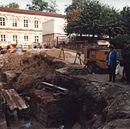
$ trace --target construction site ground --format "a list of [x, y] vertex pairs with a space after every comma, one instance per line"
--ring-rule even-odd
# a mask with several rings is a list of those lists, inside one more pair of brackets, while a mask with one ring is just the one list
[[[59, 85], [69, 89], [70, 91], [72, 90], [71, 96], [74, 95], [74, 99], [82, 96], [82, 90], [86, 98], [86, 96], [88, 97], [84, 103], [86, 107], [87, 103], [94, 107], [93, 111], [90, 112], [99, 113], [95, 107], [98, 105], [99, 106], [102, 100], [101, 96], [104, 95], [103, 98], [104, 98], [108, 95], [108, 100], [110, 99], [108, 105], [104, 105], [109, 107], [113, 101], [116, 102], [114, 97], [110, 97], [106, 92], [108, 90], [112, 88], [119, 87], [119, 93], [121, 88], [125, 88], [130, 87], [119, 80], [121, 80], [121, 76], [117, 74], [116, 83], [108, 82], [108, 74], [97, 74], [93, 73], [88, 75], [87, 71], [85, 71], [83, 62], [84, 58], [84, 54], [81, 54], [80, 59], [76, 57], [77, 51], [72, 51], [72, 50], [52, 48], [53, 49], [38, 49], [29, 51], [22, 53], [8, 53], [0, 55], [0, 67], [1, 73], [0, 78], [1, 80], [0, 89], [14, 89], [25, 99], [29, 99], [28, 93], [36, 92], [36, 90], [41, 88], [41, 82], [46, 81], [51, 83], [55, 83]], [[11, 121], [10, 129], [77, 129], [81, 129], [81, 123], [77, 121], [73, 124], [70, 128], [61, 123], [56, 127], [51, 127], [45, 128], [45, 126], [34, 117], [31, 117], [31, 120], [28, 121], [20, 120]], [[108, 121], [100, 122], [101, 126], [96, 129], [109, 129], [108, 126], [112, 120], [119, 120], [114, 116], [110, 117], [109, 114], [113, 113], [111, 108], [111, 112], [107, 114]], [[124, 118], [130, 119], [125, 115], [130, 112], [128, 112], [124, 115], [124, 111], [120, 113], [124, 116], [119, 118], [126, 119]], [[91, 94], [92, 103], [89, 103], [89, 97], [85, 94]], [[39, 114], [34, 113], [38, 117], [43, 113]], [[120, 108], [124, 110], [129, 109], [129, 105], [128, 108]], [[94, 129], [93, 125], [99, 120], [99, 119], [92, 125], [90, 126]], [[113, 129], [118, 129], [115, 124]], [[88, 109], [89, 105], [85, 109], [92, 110]], [[88, 129], [83, 127], [82, 127], [82, 129]], [[66, 127], [63, 128], [62, 124]], [[114, 110], [116, 113], [115, 108], [114, 106]], [[126, 129], [125, 127], [121, 129]], [[78, 115], [81, 112], [79, 111]], [[102, 83], [102, 87], [100, 87], [101, 85]], [[81, 94], [77, 93], [81, 92]], [[90, 119], [94, 119], [93, 117]], [[78, 87], [81, 86], [81, 88]], [[95, 91], [96, 88], [96, 93]], [[96, 102], [96, 106], [95, 105]]]
[[[5, 72], [9, 70], [10, 71], [14, 71], [19, 73], [20, 72], [25, 68], [26, 70], [26, 61], [32, 56], [36, 54], [37, 55], [39, 55], [40, 54], [45, 56], [46, 58], [46, 55], [50, 57], [53, 57], [55, 61], [60, 60], [64, 63], [67, 64], [73, 64], [75, 59], [76, 53], [76, 51], [71, 51], [63, 50], [54, 48], [52, 49], [37, 49], [25, 52], [26, 53], [9, 53], [1, 54], [0, 57], [0, 66], [2, 71]], [[11, 129], [24, 129], [28, 128], [33, 129], [46, 129], [43, 125], [34, 119], [30, 121], [23, 121], [19, 120], [21, 121], [16, 120], [11, 122]], [[25, 80], [21, 80], [22, 78], [26, 78], [26, 76], [30, 76], [28, 74], [28, 72], [32, 72], [33, 75], [33, 68], [30, 69], [30, 68], [31, 67], [35, 67], [35, 62], [33, 65], [33, 61], [29, 61], [31, 62], [30, 66], [28, 66], [27, 67], [29, 67], [29, 71], [28, 69], [27, 74], [24, 74], [23, 74], [21, 79], [19, 80], [23, 81], [18, 83], [21, 83], [27, 81]], [[50, 69], [43, 65], [44, 69], [48, 70], [47, 72], [49, 73], [50, 70], [51, 73], [51, 70]], [[22, 60], [25, 60], [25, 66], [22, 64], [21, 63]], [[1, 82], [1, 88], [7, 88], [8, 86], [7, 87], [3, 87], [3, 82]], [[75, 63], [78, 64], [80, 63], [78, 59], [77, 59]], [[38, 75], [39, 69], [38, 71], [34, 70]], [[36, 74], [34, 77], [36, 80], [35, 76], [37, 76]], [[53, 129], [51, 128], [46, 128], [49, 129]], [[83, 57], [82, 55], [82, 59], [83, 61]], [[10, 87], [8, 88], [12, 88], [14, 87]], [[7, 83], [10, 84], [10, 82]], [[26, 86], [25, 89], [27, 88]], [[10, 72], [9, 73], [10, 75]]]

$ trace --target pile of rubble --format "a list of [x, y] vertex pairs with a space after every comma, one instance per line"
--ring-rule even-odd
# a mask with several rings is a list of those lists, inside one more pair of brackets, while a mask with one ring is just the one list
[[31, 95], [30, 106], [33, 116], [46, 127], [54, 126], [63, 124], [65, 118], [67, 114], [67, 111], [66, 110], [68, 105], [66, 105], [67, 99], [68, 101], [67, 97], [62, 95], [58, 93], [54, 93], [47, 91], [44, 89], [40, 90], [37, 90], [33, 91]]
[[[30, 92], [32, 96], [34, 94], [32, 93], [37, 93], [37, 91], [41, 86], [41, 82], [44, 81], [53, 82], [53, 81], [55, 74], [55, 70], [56, 68], [60, 68], [66, 66], [66, 64], [65, 63], [47, 55], [44, 53], [33, 53], [29, 52], [27, 53], [23, 53], [19, 54], [15, 53], [10, 54], [0, 55], [0, 60], [1, 64], [0, 68], [1, 72], [0, 74], [0, 78], [2, 82], [1, 89], [0, 87], [0, 93], [4, 93], [2, 94], [5, 95], [5, 92], [1, 92], [2, 91], [11, 91], [9, 90], [14, 91], [14, 89], [25, 99], [27, 103], [33, 111], [34, 108], [31, 108], [33, 104], [32, 103], [32, 98], [29, 102], [29, 96], [31, 99]], [[6, 103], [11, 111], [10, 107], [13, 106], [12, 104], [16, 105], [15, 104], [15, 100], [17, 104], [17, 99], [15, 98], [19, 98], [15, 95], [13, 95], [13, 99], [15, 96], [14, 102], [8, 104], [9, 101], [12, 100], [10, 94], [8, 98], [6, 94], [5, 98], [6, 102], [5, 101], [5, 105]], [[45, 121], [45, 124], [43, 124], [47, 126], [52, 124], [50, 123], [49, 125], [50, 117], [46, 119], [47, 112], [49, 115], [49, 112], [43, 110], [45, 114], [45, 118], [44, 116], [41, 121]], [[44, 109], [48, 109], [48, 101], [47, 103], [48, 98], [45, 97], [45, 104], [41, 96], [41, 101], [38, 101], [37, 104], [41, 103], [42, 100]], [[58, 105], [57, 110], [57, 111], [54, 115], [53, 113], [55, 113], [52, 110], [53, 118], [50, 118], [54, 120], [54, 118], [56, 115], [60, 109], [64, 109], [65, 108], [60, 108]], [[50, 103], [50, 105], [56, 102], [57, 101], [55, 100], [59, 98], [55, 98]], [[34, 101], [33, 103], [36, 104], [35, 102], [35, 98], [37, 101], [37, 94], [35, 94]], [[58, 116], [59, 119], [64, 118]], [[43, 93], [40, 93], [44, 95], [45, 92], [43, 91]], [[38, 113], [39, 117], [41, 113], [39, 111], [39, 114]], [[55, 94], [55, 97], [57, 97], [59, 96]], [[46, 94], [49, 94], [47, 91]], [[39, 106], [39, 110], [40, 111], [40, 107]], [[60, 101], [59, 99], [58, 103]], [[49, 107], [52, 108], [52, 106]], [[59, 110], [58, 110], [58, 106], [59, 108]], [[6, 89], [8, 90], [3, 90]]]
[[130, 128], [130, 98], [130, 90], [129, 86], [127, 86], [119, 84], [109, 83], [101, 81], [96, 80], [91, 77], [93, 75], [85, 75], [87, 76], [81, 75], [74, 75], [70, 73], [72, 75], [68, 76], [67, 76], [65, 71], [59, 70], [58, 69], [56, 78], [54, 83], [58, 84], [60, 83], [64, 88], [68, 88], [72, 93], [74, 97], [82, 100], [82, 103], [80, 108], [80, 112], [78, 113], [77, 114], [79, 122], [84, 129], [90, 128], [93, 129], [111, 129], [109, 128], [118, 129], [120, 128], [125, 129]]
[[4, 55], [4, 57], [1, 57], [0, 60], [3, 64], [1, 68], [1, 78], [3, 82], [7, 83], [7, 85], [12, 87], [19, 91], [21, 91], [26, 90], [30, 88], [34, 88], [38, 86], [43, 81], [52, 81], [55, 75], [55, 69], [58, 68], [65, 66], [65, 63], [64, 63], [44, 54], [45, 53], [37, 53], [39, 54], [33, 53], [20, 54], [12, 53], [14, 54]]
[[[126, 86], [114, 83], [108, 83], [101, 81], [97, 80], [92, 77], [94, 75], [89, 75], [83, 67], [75, 66], [69, 64], [69, 67], [66, 67], [68, 64], [49, 55], [44, 52], [34, 53], [28, 52], [24, 54], [18, 54], [14, 53], [10, 54], [0, 55], [0, 59], [1, 81], [3, 82], [1, 88], [10, 89], [15, 89], [26, 101], [30, 106], [31, 114], [46, 127], [57, 124], [59, 125], [64, 124], [66, 129], [73, 126], [74, 123], [77, 122], [81, 125], [82, 129], [88, 129], [86, 128], [97, 129], [109, 129], [111, 128], [116, 129], [123, 128], [121, 129], [130, 128], [130, 90], [129, 86]], [[45, 81], [57, 85], [58, 85], [69, 90], [68, 95], [64, 95], [58, 92], [44, 88], [41, 82]]]

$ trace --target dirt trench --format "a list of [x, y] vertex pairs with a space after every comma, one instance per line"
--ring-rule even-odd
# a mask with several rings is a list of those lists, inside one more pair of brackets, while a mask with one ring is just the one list
[[[63, 72], [56, 69], [60, 69], [68, 65], [64, 62], [56, 59], [43, 53], [27, 53], [19, 55], [14, 53], [15, 54], [8, 54], [0, 57], [1, 66], [1, 79], [3, 83], [2, 88], [13, 88], [20, 94], [24, 97], [29, 95], [31, 93], [36, 90], [41, 90], [41, 82], [44, 81], [60, 86], [69, 90], [69, 94], [66, 98], [62, 97], [63, 102], [61, 107], [64, 108], [66, 107], [65, 114], [66, 118], [63, 123], [65, 129], [73, 129], [76, 122], [80, 125], [80, 129], [125, 129], [130, 128], [130, 90], [129, 86], [126, 86], [112, 83], [108, 83], [94, 79], [93, 79], [92, 75], [85, 74], [85, 71], [74, 71], [73, 66], [69, 67], [69, 71], [65, 71]], [[61, 109], [57, 110], [57, 114], [60, 113]], [[56, 93], [55, 97], [59, 97]], [[37, 100], [35, 102], [39, 103]], [[39, 114], [35, 114], [39, 116]]]
[[55, 80], [55, 84], [59, 84], [65, 88], [68, 88], [70, 91], [71, 97], [76, 101], [74, 107], [72, 107], [73, 116], [75, 119], [76, 117], [75, 122], [77, 122], [81, 125], [81, 129], [126, 129], [130, 128], [130, 87], [127, 85], [123, 85], [115, 83], [109, 83], [104, 81], [100, 81], [92, 77], [93, 75], [82, 75], [66, 74], [66, 72], [61, 70], [62, 71], [58, 70]]

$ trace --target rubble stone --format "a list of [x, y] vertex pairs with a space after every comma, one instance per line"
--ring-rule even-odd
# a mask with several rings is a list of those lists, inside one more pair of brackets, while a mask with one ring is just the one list
[[[72, 74], [67, 71], [62, 71], [62, 73], [59, 69], [56, 74], [55, 84], [61, 84], [64, 88], [68, 88], [72, 93], [74, 98], [74, 96], [82, 99], [82, 101], [80, 113], [77, 113], [78, 118], [81, 125], [85, 127], [86, 125], [92, 129], [99, 129], [97, 128], [104, 129], [110, 129], [110, 125], [112, 125], [113, 129], [117, 129], [121, 127], [123, 128], [121, 129], [129, 128], [129, 124], [124, 124], [123, 124], [126, 120], [127, 118], [127, 123], [130, 119], [130, 90], [129, 86], [122, 85], [114, 83], [109, 83], [93, 79], [91, 75], [76, 75]], [[120, 123], [116, 122], [116, 124], [113, 123], [116, 121], [120, 121], [122, 122], [122, 127]], [[106, 124], [106, 126], [102, 125]]]
[[[130, 90], [129, 86], [126, 86], [114, 83], [108, 83], [104, 81], [100, 81], [95, 78], [94, 79], [95, 75], [90, 75], [85, 72], [87, 71], [82, 71], [79, 69], [71, 67], [63, 69], [67, 65], [67, 63], [54, 58], [44, 53], [33, 53], [17, 54], [15, 53], [9, 54], [8, 53], [4, 55], [0, 55], [0, 66], [4, 81], [21, 93], [27, 93], [27, 94], [31, 93], [31, 99], [30, 103], [33, 114], [39, 121], [43, 122], [47, 126], [51, 125], [54, 121], [54, 124], [58, 118], [60, 120], [64, 118], [64, 113], [68, 112], [68, 113], [71, 118], [70, 122], [74, 121], [79, 123], [83, 129], [89, 128], [94, 129], [125, 129], [130, 128]], [[51, 83], [52, 82], [65, 88], [69, 89], [69, 99], [65, 98], [59, 99], [58, 95], [54, 94], [50, 94], [50, 97], [48, 96], [49, 92], [41, 91], [43, 90], [41, 84], [42, 81], [47, 81]], [[59, 68], [62, 68], [62, 70], [55, 70]], [[64, 105], [63, 102], [59, 100], [64, 100]], [[67, 106], [67, 112], [65, 110]], [[58, 99], [59, 101], [55, 101]]]
[[54, 126], [58, 125], [63, 124], [65, 117], [67, 117], [67, 109], [68, 105], [66, 105], [67, 103], [67, 99], [68, 101], [67, 97], [62, 95], [58, 93], [54, 93], [49, 91], [44, 90], [46, 89], [42, 89], [40, 90], [35, 90], [31, 93], [30, 98], [31, 96], [30, 104], [31, 110], [34, 117], [46, 127]]

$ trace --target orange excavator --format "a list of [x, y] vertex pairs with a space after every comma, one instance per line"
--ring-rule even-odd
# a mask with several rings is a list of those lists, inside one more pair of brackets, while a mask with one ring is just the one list
[[107, 54], [109, 51], [109, 49], [107, 48], [87, 48], [87, 50], [85, 50], [84, 55], [84, 60], [85, 66], [87, 69], [88, 73], [104, 73], [105, 71], [105, 74], [108, 70], [107, 64], [106, 62]]

